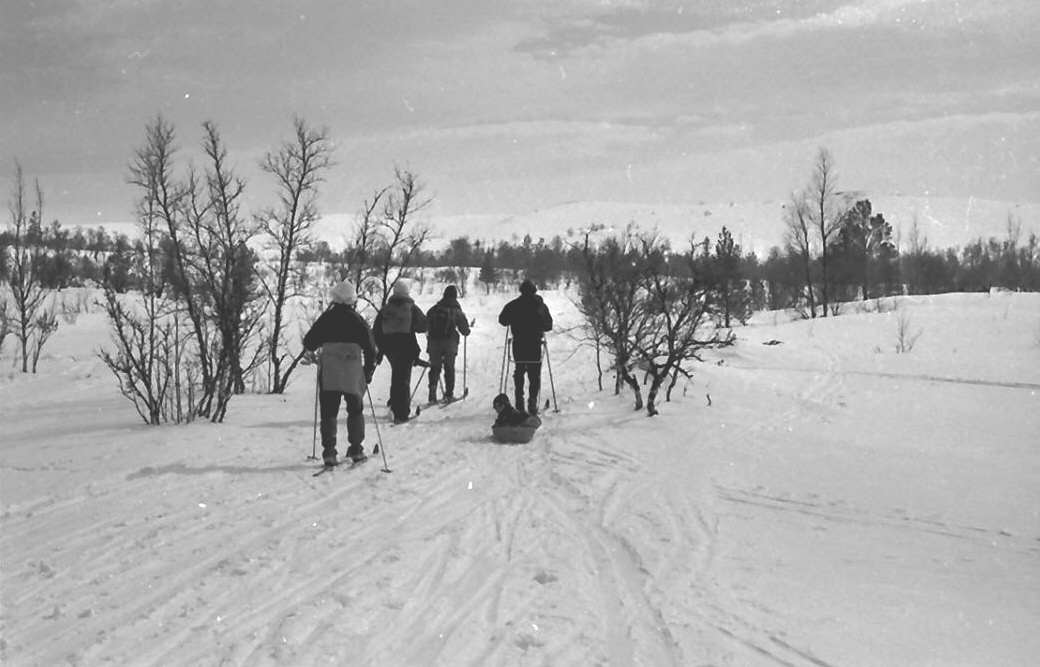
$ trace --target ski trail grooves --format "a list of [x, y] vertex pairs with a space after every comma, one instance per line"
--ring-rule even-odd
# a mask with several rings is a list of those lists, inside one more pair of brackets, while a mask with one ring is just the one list
[[[424, 431], [423, 442], [399, 446], [393, 465], [406, 474], [416, 493], [408, 504], [369, 518], [363, 537], [378, 540], [394, 535], [408, 536], [403, 543], [385, 542], [381, 549], [410, 554], [392, 576], [369, 569], [365, 574], [384, 585], [385, 607], [369, 617], [374, 627], [392, 627], [394, 632], [372, 633], [354, 654], [361, 663], [482, 665], [487, 664], [583, 664], [590, 660], [611, 664], [683, 665], [665, 620], [646, 591], [648, 576], [636, 547], [605, 525], [622, 513], [637, 489], [625, 481], [639, 476], [640, 460], [593, 437], [559, 438], [552, 432], [566, 423], [565, 417], [551, 416], [534, 444], [518, 447], [494, 445], [487, 436], [459, 444], [449, 427], [433, 423]], [[462, 413], [459, 418], [488, 418]], [[445, 452], [433, 459], [429, 452]]]

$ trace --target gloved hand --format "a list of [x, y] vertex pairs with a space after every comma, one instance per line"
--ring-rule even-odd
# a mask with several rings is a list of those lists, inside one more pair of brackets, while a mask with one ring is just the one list
[[302, 365], [310, 365], [317, 364], [319, 360], [318, 355], [316, 351], [305, 351], [302, 357], [301, 362]]

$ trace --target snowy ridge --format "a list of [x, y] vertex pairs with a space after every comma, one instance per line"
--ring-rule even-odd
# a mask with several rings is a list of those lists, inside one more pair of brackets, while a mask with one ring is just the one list
[[[619, 233], [631, 222], [646, 230], [657, 229], [676, 246], [684, 246], [692, 236], [699, 241], [706, 237], [714, 240], [725, 225], [743, 249], [765, 257], [773, 246], [783, 246], [785, 200], [670, 204], [600, 201], [569, 202], [537, 210], [509, 215], [478, 214], [432, 216], [430, 221], [435, 235], [432, 245], [445, 244], [451, 239], [466, 236], [474, 240], [519, 242], [528, 233], [535, 242], [541, 237], [548, 241], [556, 236], [577, 241], [582, 230], [594, 225], [602, 225]], [[1020, 243], [1025, 243], [1031, 233], [1040, 234], [1040, 203], [1000, 201], [974, 198], [922, 196], [861, 192], [851, 196], [870, 199], [875, 213], [881, 213], [893, 227], [895, 236], [904, 250], [909, 248], [911, 227], [916, 218], [920, 236], [930, 250], [962, 247], [978, 239], [1006, 239], [1009, 217], [1021, 227]], [[319, 224], [319, 232], [334, 247], [342, 247], [355, 221], [351, 216], [329, 215]]]
[[[759, 665], [1026, 664], [1040, 653], [1034, 622], [1040, 615], [1040, 492], [1038, 488], [1040, 408], [1040, 295], [922, 297], [901, 302], [923, 334], [910, 355], [891, 352], [895, 313], [860, 314], [805, 323], [766, 315], [738, 332], [739, 345], [715, 353], [652, 419], [631, 410], [630, 396], [597, 391], [588, 352], [560, 333], [550, 343], [559, 405], [530, 445], [502, 446], [492, 442], [490, 400], [498, 389], [502, 331], [478, 326], [468, 342], [470, 396], [446, 410], [431, 410], [405, 429], [378, 425], [392, 473], [382, 473], [380, 458], [351, 472], [312, 477], [313, 370], [300, 370], [286, 396], [238, 396], [224, 424], [145, 428], [105, 371], [84, 352], [105, 341], [104, 319], [92, 313], [54, 335], [36, 377], [5, 371], [1, 387], [3, 432], [0, 450], [1, 659], [5, 666], [69, 664], [198, 665]], [[480, 322], [490, 322], [508, 295], [473, 295], [462, 304]], [[577, 321], [567, 294], [545, 294], [561, 328]], [[371, 395], [385, 402], [389, 371], [381, 366]], [[377, 433], [367, 412], [369, 453]]]

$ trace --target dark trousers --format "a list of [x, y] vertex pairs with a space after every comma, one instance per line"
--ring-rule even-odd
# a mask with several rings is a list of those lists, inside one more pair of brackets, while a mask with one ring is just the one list
[[337, 441], [337, 421], [341, 396], [344, 400], [347, 411], [347, 439], [351, 446], [349, 451], [360, 448], [365, 438], [365, 432], [364, 405], [362, 397], [355, 394], [322, 390], [319, 395], [320, 417], [320, 428], [324, 458], [335, 457], [337, 453], [336, 447]]
[[407, 419], [410, 413], [411, 379], [414, 357], [410, 354], [393, 354], [387, 357], [391, 367], [390, 407], [394, 418], [400, 420]]
[[524, 386], [526, 375], [528, 386], [528, 397], [527, 406], [529, 412], [535, 412], [540, 388], [540, 381], [542, 346], [542, 339], [514, 338], [512, 349], [515, 368], [513, 375], [515, 391], [516, 409], [524, 410]]
[[449, 350], [435, 350], [431, 345], [429, 356], [430, 365], [429, 372], [429, 384], [431, 391], [435, 391], [443, 368], [445, 396], [454, 395], [456, 373], [455, 364], [457, 354]]
[[526, 376], [528, 387], [528, 406], [537, 405], [537, 402], [540, 390], [540, 381], [541, 363], [523, 362], [515, 362], [515, 367], [513, 375], [515, 391], [515, 396], [518, 409], [523, 409], [524, 401], [524, 396], [525, 376]]

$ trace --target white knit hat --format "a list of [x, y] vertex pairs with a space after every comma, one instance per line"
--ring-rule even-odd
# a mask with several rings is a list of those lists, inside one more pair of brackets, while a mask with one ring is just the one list
[[399, 279], [395, 284], [393, 288], [393, 294], [396, 296], [405, 297], [409, 296], [409, 285], [407, 281], [403, 279]]
[[351, 282], [344, 280], [332, 288], [330, 295], [332, 301], [349, 305], [355, 304], [357, 300], [357, 296], [355, 288]]

